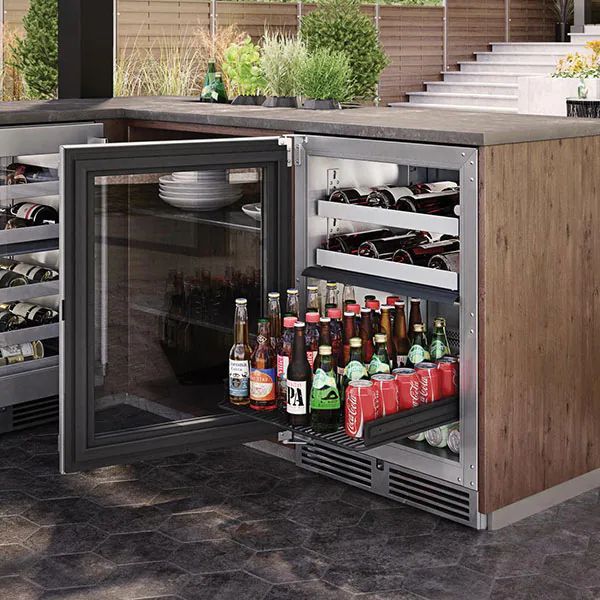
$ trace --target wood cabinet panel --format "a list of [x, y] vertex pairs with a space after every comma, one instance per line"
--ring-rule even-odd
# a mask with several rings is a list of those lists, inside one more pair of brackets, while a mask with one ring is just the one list
[[480, 152], [480, 376], [480, 511], [487, 513], [600, 467], [600, 385], [597, 362], [600, 351], [600, 169], [600, 136], [482, 148]]

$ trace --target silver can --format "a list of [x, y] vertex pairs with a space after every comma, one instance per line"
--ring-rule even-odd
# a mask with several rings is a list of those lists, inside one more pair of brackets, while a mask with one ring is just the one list
[[449, 434], [450, 429], [448, 425], [444, 425], [429, 430], [425, 432], [425, 438], [428, 444], [433, 447], [438, 448], [444, 448], [447, 446]]
[[460, 454], [460, 447], [461, 441], [460, 430], [458, 424], [455, 424], [451, 429], [449, 433], [447, 445], [449, 450], [456, 454]]
[[425, 434], [424, 432], [420, 432], [422, 433], [415, 434], [408, 436], [408, 440], [409, 439], [413, 441], [420, 442], [425, 441]]

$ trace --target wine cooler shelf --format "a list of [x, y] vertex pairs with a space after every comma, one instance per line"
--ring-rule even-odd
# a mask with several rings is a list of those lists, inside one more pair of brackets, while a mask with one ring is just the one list
[[233, 405], [226, 399], [218, 406], [225, 410], [271, 424], [278, 428], [296, 433], [305, 438], [321, 440], [325, 442], [358, 451], [371, 449], [392, 442], [444, 425], [456, 422], [459, 418], [459, 397], [443, 398], [433, 403], [423, 405], [372, 421], [365, 422], [363, 439], [356, 439], [346, 435], [344, 428], [340, 427], [336, 432], [324, 434], [318, 433], [308, 426], [292, 426], [287, 421], [287, 416], [277, 411], [257, 411], [248, 407]]
[[0, 408], [31, 400], [58, 395], [59, 379], [59, 359], [58, 354], [34, 360], [20, 362], [2, 367], [0, 381]]
[[0, 347], [13, 345], [38, 340], [45, 340], [59, 337], [59, 323], [51, 323], [44, 325], [36, 326], [13, 330], [0, 333]]
[[59, 224], [49, 224], [43, 225], [4, 230], [0, 230], [0, 255], [16, 255], [24, 253], [30, 253], [58, 249], [59, 243]]
[[5, 304], [13, 302], [58, 295], [60, 290], [60, 280], [55, 280], [39, 283], [33, 283], [26, 285], [19, 285], [14, 287], [4, 288], [0, 288], [0, 304]]

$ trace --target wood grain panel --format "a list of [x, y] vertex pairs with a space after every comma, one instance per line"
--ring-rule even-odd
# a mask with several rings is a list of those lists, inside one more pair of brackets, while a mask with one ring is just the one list
[[509, 41], [516, 42], [524, 41], [527, 42], [534, 42], [553, 41], [555, 34], [555, 26], [556, 18], [554, 14], [552, 0], [508, 0], [509, 4], [510, 28]]
[[597, 362], [600, 355], [600, 201], [600, 166], [595, 158], [600, 155], [600, 137], [594, 137], [489, 147], [481, 150], [480, 243], [480, 471], [480, 512], [490, 512], [600, 467], [600, 391]]

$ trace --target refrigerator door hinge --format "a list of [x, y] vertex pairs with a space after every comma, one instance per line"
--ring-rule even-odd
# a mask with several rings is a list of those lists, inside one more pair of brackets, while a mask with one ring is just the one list
[[287, 166], [290, 167], [294, 166], [298, 167], [303, 164], [302, 156], [304, 151], [303, 146], [306, 141], [306, 138], [302, 136], [283, 136], [279, 138], [279, 145], [286, 146], [287, 156]]

